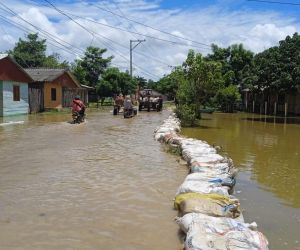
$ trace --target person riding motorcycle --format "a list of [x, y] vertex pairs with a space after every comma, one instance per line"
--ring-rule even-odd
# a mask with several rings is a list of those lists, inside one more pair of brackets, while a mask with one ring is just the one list
[[80, 96], [78, 95], [73, 99], [72, 106], [72, 117], [75, 113], [75, 116], [77, 113], [80, 118], [80, 121], [83, 121], [84, 120], [85, 112], [86, 107], [85, 107], [84, 103], [80, 100]]
[[132, 99], [131, 101], [130, 95], [127, 95], [124, 101], [124, 109], [125, 109], [129, 110], [133, 108]]
[[132, 101], [130, 97], [130, 95], [127, 95], [125, 98], [123, 106], [124, 106], [124, 118], [127, 117], [132, 117], [134, 114], [133, 105]]

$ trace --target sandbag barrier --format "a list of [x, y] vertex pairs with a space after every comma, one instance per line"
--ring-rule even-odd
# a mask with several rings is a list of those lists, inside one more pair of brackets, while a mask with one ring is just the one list
[[240, 208], [240, 203], [238, 199], [232, 195], [235, 182], [236, 170], [231, 159], [218, 154], [216, 149], [204, 141], [183, 137], [179, 135], [180, 129], [180, 120], [172, 113], [155, 131], [154, 136], [156, 140], [169, 146], [178, 149], [182, 157], [187, 163], [190, 172], [178, 189], [175, 198], [174, 206], [178, 211], [178, 216], [174, 219], [185, 234], [184, 247], [185, 250], [210, 250], [214, 249], [221, 250], [236, 250], [240, 249], [257, 250], [268, 250], [269, 248], [267, 239], [261, 232], [257, 231], [257, 226], [255, 222], [250, 223], [245, 223]]

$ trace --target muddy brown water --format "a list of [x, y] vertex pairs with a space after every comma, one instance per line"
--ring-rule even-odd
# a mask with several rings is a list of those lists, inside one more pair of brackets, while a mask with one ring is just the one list
[[53, 250], [82, 249], [86, 250], [105, 249], [151, 250], [156, 249], [180, 249], [180, 241], [178, 235], [178, 227], [173, 220], [177, 213], [173, 209], [173, 199], [177, 188], [187, 174], [186, 168], [179, 165], [175, 156], [167, 153], [159, 143], [153, 139], [153, 130], [165, 120], [170, 112], [146, 112], [132, 119], [124, 119], [120, 116], [113, 116], [108, 110], [100, 112], [88, 112], [87, 124], [73, 125], [65, 122], [70, 119], [70, 114], [44, 114], [14, 117], [9, 119], [24, 120], [24, 124], [0, 126], [0, 250]]
[[270, 243], [271, 249], [280, 250], [289, 250], [300, 249], [300, 117], [290, 119], [267, 117], [257, 115], [241, 113], [237, 114], [228, 114], [217, 113], [210, 115], [208, 114], [204, 115], [199, 128], [189, 128], [183, 129], [182, 134], [187, 136], [204, 140], [213, 145], [217, 145], [221, 147], [221, 154], [227, 155], [232, 158], [239, 171], [235, 190], [235, 194], [240, 200], [246, 222], [256, 221], [260, 230], [266, 235]]
[[[24, 120], [24, 124], [0, 126], [0, 250], [17, 250], [114, 249], [148, 249], [181, 249], [177, 226], [172, 219], [177, 215], [172, 206], [175, 192], [187, 174], [186, 167], [178, 165], [177, 157], [166, 152], [162, 146], [153, 140], [153, 131], [168, 116], [169, 112], [157, 113], [144, 113], [132, 119], [124, 119], [120, 116], [113, 116], [108, 110], [100, 112], [89, 112], [86, 124], [72, 125], [65, 122], [70, 119], [69, 114], [44, 114], [12, 117], [8, 120]], [[295, 120], [286, 123], [250, 114], [217, 114], [205, 115], [200, 128], [191, 128], [182, 130], [184, 135], [205, 140], [212, 144], [221, 146], [222, 154], [230, 156], [240, 171], [238, 175], [235, 195], [240, 198], [246, 222], [257, 221], [260, 230], [268, 237], [272, 249], [300, 249], [300, 132], [300, 126]]]

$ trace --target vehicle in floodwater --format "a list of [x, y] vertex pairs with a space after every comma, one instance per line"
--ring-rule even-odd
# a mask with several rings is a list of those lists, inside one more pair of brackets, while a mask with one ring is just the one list
[[73, 113], [72, 111], [72, 116], [73, 122], [71, 123], [75, 124], [79, 124], [85, 122], [85, 113], [80, 113], [75, 111]]
[[154, 94], [154, 93], [152, 89], [145, 89], [141, 91], [140, 90], [139, 107], [139, 111], [146, 110], [149, 112], [152, 110], [156, 111], [158, 112], [162, 110], [163, 105], [163, 101], [161, 96], [159, 95]]
[[137, 116], [137, 109], [133, 108], [127, 109], [124, 108], [123, 114], [124, 118], [131, 118], [135, 116], [136, 114]]

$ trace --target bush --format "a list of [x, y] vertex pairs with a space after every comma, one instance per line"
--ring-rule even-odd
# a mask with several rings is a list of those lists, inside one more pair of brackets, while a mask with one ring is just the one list
[[216, 102], [220, 107], [222, 111], [227, 112], [233, 112], [235, 103], [236, 103], [241, 100], [241, 96], [239, 92], [237, 87], [234, 85], [229, 85], [229, 86], [225, 88], [218, 91], [215, 97]]
[[181, 121], [182, 126], [194, 126], [195, 124], [196, 118], [196, 114], [195, 109], [193, 105], [189, 105], [185, 104], [184, 105], [180, 105], [176, 108], [175, 112], [177, 116]]

